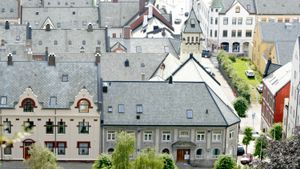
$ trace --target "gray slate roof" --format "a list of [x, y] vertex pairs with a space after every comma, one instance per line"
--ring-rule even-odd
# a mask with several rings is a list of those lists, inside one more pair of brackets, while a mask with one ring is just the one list
[[[100, 46], [102, 52], [106, 51], [105, 50], [105, 33], [104, 29], [95, 29], [91, 32], [89, 32], [85, 29], [65, 29], [61, 30], [55, 29], [56, 30], [47, 31], [40, 29], [37, 30], [33, 29], [32, 32], [32, 49], [33, 53], [45, 53], [45, 47], [48, 47], [48, 51], [52, 53], [80, 53], [83, 46], [84, 50], [83, 51], [87, 53], [93, 53], [96, 51], [96, 47]], [[55, 39], [57, 41], [57, 45], [54, 44]], [[83, 44], [83, 41], [85, 41], [86, 45]], [[70, 46], [69, 41], [72, 41]], [[40, 41], [42, 43], [40, 46]], [[100, 41], [100, 45], [99, 44]]]
[[[7, 96], [8, 107], [14, 107], [14, 104], [19, 101], [19, 96], [24, 92], [27, 87], [31, 86], [34, 93], [38, 97], [38, 101], [41, 103], [43, 108], [48, 108], [49, 104], [50, 96], [57, 96], [57, 104], [56, 108], [70, 108], [70, 103], [74, 102], [75, 97], [84, 86], [93, 96], [94, 102], [97, 102], [97, 68], [94, 62], [64, 62], [56, 63], [56, 66], [48, 66], [48, 62], [14, 62], [12, 66], [8, 66], [6, 62], [0, 62], [0, 74], [1, 78], [0, 85], [0, 96]], [[62, 82], [62, 74], [68, 74], [69, 82]]]
[[123, 2], [113, 3], [109, 2], [105, 3], [105, 2], [99, 4], [100, 12], [100, 26], [103, 27], [107, 26], [109, 27], [113, 27], [117, 28], [125, 26], [127, 23], [137, 15], [139, 8], [139, 2], [137, 1], [135, 2]]
[[0, 0], [0, 19], [17, 19], [18, 17], [18, 4], [17, 0]]
[[[106, 53], [102, 55], [101, 60], [101, 75], [104, 80], [109, 81], [140, 81], [142, 76], [141, 74], [144, 73], [145, 75], [145, 80], [148, 80], [162, 62], [166, 56], [168, 54], [164, 53], [157, 54], [133, 53]], [[125, 64], [124, 64], [127, 59], [129, 62], [129, 67], [125, 67]]]
[[293, 52], [295, 43], [295, 39], [294, 41], [280, 41], [275, 43], [277, 56], [277, 63], [281, 65], [284, 65], [289, 62], [292, 61]]
[[[77, 1], [71, 0], [43, 0], [43, 6], [46, 7], [92, 7], [93, 5], [93, 1], [91, 0], [75, 0]], [[22, 0], [22, 6], [25, 7], [40, 7], [42, 6], [41, 1], [42, 0]]]
[[[189, 17], [185, 22], [183, 26], [184, 26], [183, 31], [185, 33], [202, 33], [202, 30], [200, 26], [200, 22], [197, 18], [194, 10], [193, 7], [190, 13]], [[196, 26], [192, 27], [192, 25], [193, 24]]]
[[[244, 8], [245, 9], [250, 13], [252, 14], [256, 13], [256, 8], [255, 3], [254, 1], [256, 0], [237, 0]], [[235, 0], [222, 0], [222, 5], [223, 7], [220, 12], [222, 14], [226, 13], [232, 6]]]
[[75, 8], [66, 7], [58, 8], [54, 7], [48, 8], [35, 8], [26, 7], [22, 8], [22, 24], [26, 24], [29, 22], [31, 25], [32, 29], [40, 29], [48, 17], [50, 18], [56, 28], [59, 28], [59, 24], [57, 23], [60, 23], [60, 28], [62, 29], [72, 29], [81, 28], [86, 29], [88, 24], [91, 23], [95, 29], [96, 28], [99, 27], [97, 22], [98, 18], [98, 8], [94, 7], [89, 7], [91, 8], [86, 7], [82, 8], [74, 7]]
[[[108, 88], [108, 92], [103, 94], [104, 102], [104, 110], [103, 114], [104, 120], [104, 125], [144, 125], [153, 126], [157, 125], [168, 126], [172, 125], [181, 126], [228, 126], [240, 122], [240, 120], [229, 107], [225, 105], [205, 83], [189, 82], [177, 82], [169, 85], [167, 82], [147, 82], [106, 82], [109, 84]], [[136, 119], [136, 104], [143, 104], [143, 112], [140, 116], [139, 120]], [[193, 109], [193, 119], [187, 119], [186, 117], [186, 109]], [[118, 113], [118, 104], [125, 104], [125, 113]], [[107, 110], [108, 106], [113, 106], [113, 112], [108, 114]]]
[[257, 15], [258, 14], [269, 14], [273, 15], [275, 14], [282, 15], [280, 14], [287, 15], [299, 15], [300, 13], [300, 1], [298, 0], [256, 0]]
[[117, 38], [111, 38], [110, 41], [110, 47], [112, 47], [118, 42], [120, 43], [127, 48], [127, 53], [137, 53], [136, 48], [138, 47], [136, 46], [141, 46], [142, 52], [140, 53], [166, 53], [165, 46], [169, 47], [169, 53], [173, 54], [175, 56], [179, 55], [180, 51], [180, 41], [179, 39], [165, 38], [133, 38], [129, 39]]

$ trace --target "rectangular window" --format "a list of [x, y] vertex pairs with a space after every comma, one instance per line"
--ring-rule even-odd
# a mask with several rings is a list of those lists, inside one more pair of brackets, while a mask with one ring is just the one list
[[2, 105], [6, 105], [7, 103], [7, 96], [1, 96], [0, 105], [1, 106]]
[[107, 131], [107, 141], [115, 141], [116, 132], [114, 131]]
[[248, 37], [252, 37], [252, 30], [246, 30], [246, 32], [245, 36]]
[[57, 97], [55, 96], [51, 96], [50, 98], [50, 102], [49, 103], [50, 107], [55, 107], [57, 104]]
[[196, 141], [200, 141], [204, 142], [205, 140], [205, 132], [203, 131], [197, 131], [196, 136]]
[[189, 110], [186, 110], [186, 115], [187, 119], [192, 119], [193, 117], [193, 111], [191, 109], [187, 109]]
[[242, 30], [238, 30], [237, 35], [237, 37], [241, 37], [242, 35]]
[[223, 20], [223, 25], [228, 25], [228, 17], [224, 17]]
[[253, 21], [253, 18], [252, 17], [248, 17], [246, 20], [246, 25], [252, 25]]
[[210, 19], [210, 23], [212, 26], [213, 22], [213, 17], [211, 17]]
[[233, 139], [234, 135], [234, 131], [232, 129], [229, 133], [229, 138], [232, 139]]
[[90, 125], [89, 127], [89, 122], [81, 121], [83, 122], [79, 122], [78, 129], [79, 127], [79, 133], [82, 134], [88, 134], [89, 133], [89, 129]]
[[212, 137], [212, 141], [215, 142], [221, 142], [222, 137], [222, 133], [220, 132], [213, 132]]
[[164, 46], [164, 49], [165, 53], [169, 53], [169, 47], [168, 46]]
[[118, 107], [118, 112], [120, 113], [124, 113], [125, 112], [125, 108], [124, 104], [119, 104]]
[[78, 154], [81, 155], [89, 155], [90, 142], [77, 142]]
[[215, 25], [219, 24], [218, 23], [218, 18], [215, 18]]
[[54, 129], [53, 131], [54, 127], [53, 122], [51, 121], [47, 121], [45, 126], [46, 128], [46, 134], [53, 134], [53, 133]]
[[289, 18], [285, 18], [285, 22], [287, 23], [291, 21], [290, 20]]
[[11, 121], [5, 120], [7, 121], [3, 121], [3, 129], [4, 133], [10, 134], [11, 132], [11, 125], [12, 127]]
[[11, 144], [7, 145], [4, 149], [4, 155], [11, 155], [12, 153], [12, 149], [13, 145]]
[[143, 113], [143, 108], [142, 104], [137, 104], [136, 107], [136, 113], [140, 114]]
[[232, 20], [232, 25], [236, 25], [236, 17], [233, 17]]
[[112, 38], [116, 38], [116, 33], [112, 33]]
[[236, 37], [236, 30], [232, 30], [231, 35], [231, 37]]
[[180, 131], [179, 133], [179, 137], [189, 137], [189, 132], [185, 130], [186, 131]]
[[45, 142], [45, 146], [52, 152], [54, 152], [55, 142]]
[[62, 77], [62, 82], [68, 82], [68, 75], [67, 74], [63, 74]]
[[217, 30], [215, 30], [214, 35], [214, 37], [217, 37]]
[[243, 21], [243, 19], [244, 18], [240, 17], [238, 19], [238, 25], [242, 25]]
[[61, 121], [59, 121], [58, 124], [58, 134], [65, 134], [66, 130], [66, 126], [65, 122]]
[[65, 155], [65, 151], [67, 150], [65, 150], [67, 147], [66, 142], [57, 142], [57, 154], [60, 155]]
[[223, 37], [227, 37], [227, 30], [223, 30]]
[[113, 111], [113, 110], [112, 106], [108, 106], [108, 113], [112, 113]]
[[167, 142], [171, 140], [171, 132], [169, 131], [163, 131], [162, 134], [162, 141], [163, 141]]
[[145, 131], [144, 134], [144, 141], [152, 141], [153, 132], [151, 131]]
[[214, 31], [210, 30], [210, 37], [212, 37], [212, 32]]

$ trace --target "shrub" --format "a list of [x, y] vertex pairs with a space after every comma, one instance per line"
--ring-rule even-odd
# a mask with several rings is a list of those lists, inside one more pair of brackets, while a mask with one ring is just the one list
[[236, 57], [232, 55], [230, 55], [229, 58], [232, 62], [236, 62]]
[[233, 106], [234, 104], [234, 109], [235, 109], [239, 116], [240, 117], [246, 117], [246, 111], [248, 108], [248, 102], [245, 98], [240, 96], [241, 97], [239, 97], [235, 100]]
[[230, 156], [226, 155], [222, 155], [215, 161], [214, 165], [214, 169], [237, 169], [237, 165], [235, 160]]
[[164, 153], [165, 154], [161, 154], [161, 158], [162, 158], [164, 162], [164, 166], [163, 169], [177, 169], [177, 168], [173, 159], [171, 155]]
[[110, 169], [112, 167], [112, 163], [111, 156], [107, 154], [103, 154], [105, 153], [101, 154], [98, 158], [94, 163], [92, 167], [92, 169]]

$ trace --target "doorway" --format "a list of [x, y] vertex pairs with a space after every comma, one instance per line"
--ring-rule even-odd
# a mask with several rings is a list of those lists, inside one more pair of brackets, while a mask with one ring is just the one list
[[23, 158], [25, 159], [29, 159], [30, 157], [29, 151], [32, 145], [32, 144], [36, 143], [31, 139], [27, 139], [23, 141]]
[[184, 156], [187, 152], [190, 156], [190, 149], [177, 149], [177, 162], [184, 162], [185, 161]]

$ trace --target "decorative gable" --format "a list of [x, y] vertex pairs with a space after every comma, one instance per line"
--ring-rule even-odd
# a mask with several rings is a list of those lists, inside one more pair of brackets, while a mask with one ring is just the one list
[[48, 16], [42, 25], [41, 28], [42, 29], [46, 29], [48, 24], [50, 27], [50, 29], [56, 29], [52, 21]]

